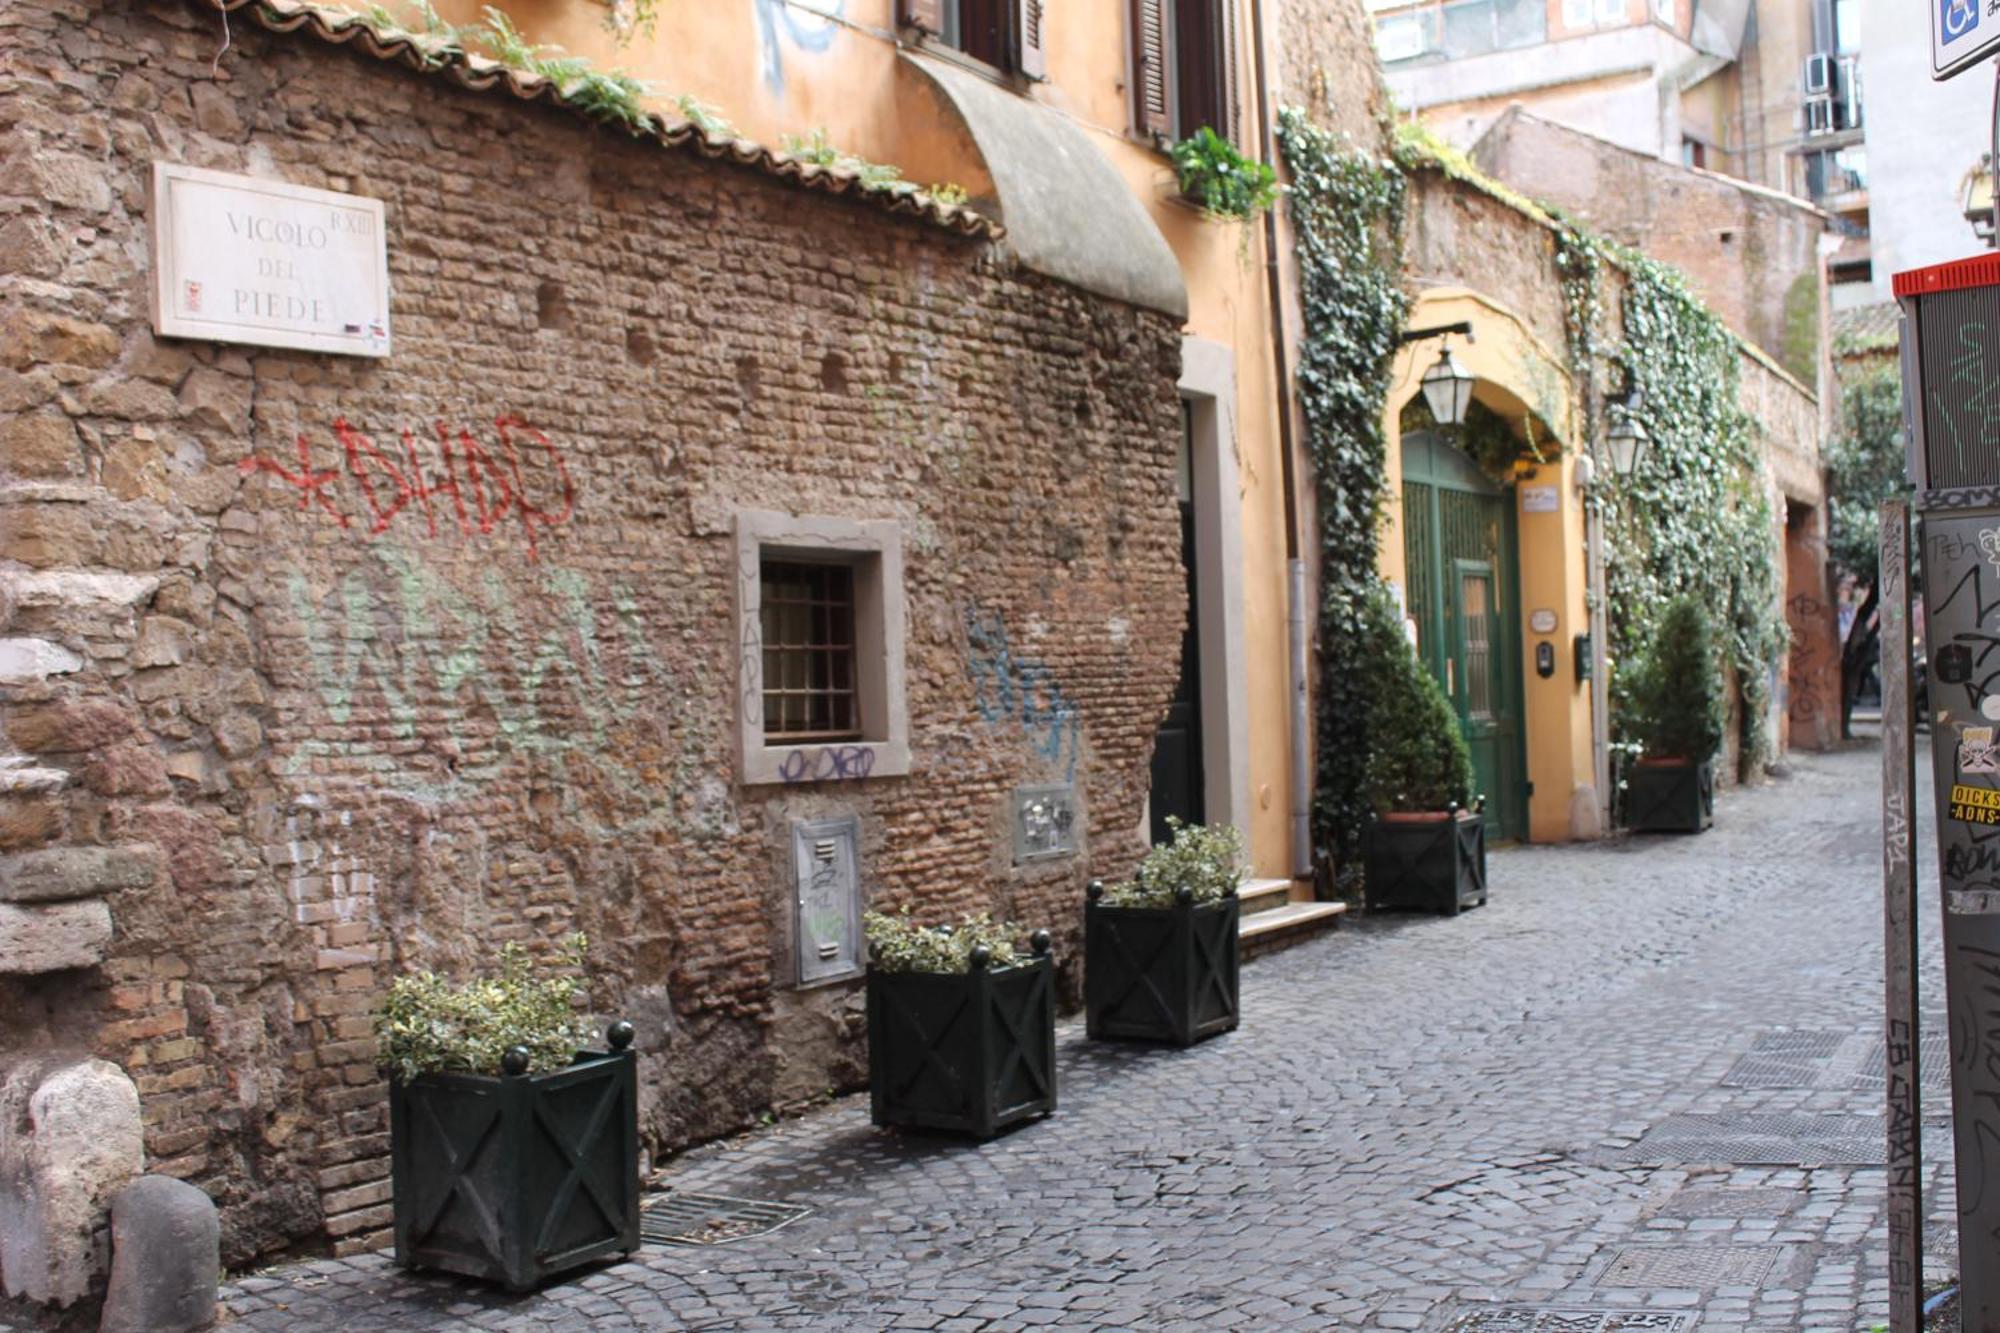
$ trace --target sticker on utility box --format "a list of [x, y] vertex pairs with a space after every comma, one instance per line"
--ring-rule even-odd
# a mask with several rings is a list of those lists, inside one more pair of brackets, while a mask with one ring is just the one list
[[1953, 784], [1948, 816], [1955, 821], [1985, 825], [2000, 825], [2000, 790], [1964, 784]]
[[1970, 775], [1983, 775], [2000, 774], [2000, 748], [1995, 748], [1995, 728], [1988, 726], [1977, 727], [1967, 726], [1961, 728], [1957, 756], [1959, 772]]

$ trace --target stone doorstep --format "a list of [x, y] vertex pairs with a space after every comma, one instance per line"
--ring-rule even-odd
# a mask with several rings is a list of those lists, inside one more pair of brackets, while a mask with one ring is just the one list
[[1243, 917], [1282, 907], [1293, 901], [1293, 881], [1288, 879], [1267, 878], [1246, 880], [1239, 886], [1237, 895]]
[[1345, 902], [1313, 902], [1307, 901], [1261, 910], [1243, 918], [1239, 930], [1241, 946], [1246, 956], [1270, 951], [1297, 943], [1338, 925], [1347, 908]]

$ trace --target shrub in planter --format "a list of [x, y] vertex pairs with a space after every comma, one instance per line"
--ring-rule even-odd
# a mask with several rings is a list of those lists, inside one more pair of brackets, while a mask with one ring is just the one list
[[870, 913], [864, 920], [871, 956], [866, 985], [872, 1119], [877, 1124], [948, 1130], [988, 1139], [1005, 1127], [1055, 1110], [1054, 975], [1048, 932], [1036, 931], [1028, 953], [1015, 948], [1015, 929], [980, 916], [967, 918], [957, 928], [919, 926], [907, 917]]
[[1641, 662], [1628, 699], [1641, 752], [1626, 772], [1625, 810], [1627, 826], [1635, 831], [1700, 832], [1713, 824], [1714, 756], [1724, 739], [1722, 686], [1713, 632], [1704, 606], [1692, 597], [1681, 597], [1667, 607], [1649, 655]]
[[1487, 901], [1484, 819], [1471, 805], [1471, 757], [1450, 702], [1408, 643], [1398, 611], [1385, 589], [1377, 589], [1370, 598], [1363, 618], [1362, 693], [1367, 709], [1367, 788], [1374, 817], [1366, 836], [1365, 884], [1369, 909], [1413, 908], [1453, 913]]
[[[612, 1023], [603, 1052], [582, 1049], [590, 1035], [577, 1016], [584, 985], [573, 971], [539, 976], [525, 949], [508, 945], [498, 974], [454, 985], [428, 972], [396, 979], [376, 1015], [380, 1061], [390, 1074], [394, 1235], [397, 1261], [503, 1283], [518, 1292], [586, 1263], [634, 1252], [640, 1244], [636, 1071], [630, 1023]], [[584, 944], [581, 935], [571, 939], [566, 962], [580, 969]]]
[[1085, 908], [1085, 984], [1087, 1031], [1091, 1038], [1129, 1038], [1176, 1042], [1183, 1046], [1238, 1026], [1239, 1017], [1239, 900], [1242, 847], [1237, 829], [1190, 826], [1171, 816], [1172, 841], [1149, 852], [1131, 881], [1109, 887], [1093, 881]]

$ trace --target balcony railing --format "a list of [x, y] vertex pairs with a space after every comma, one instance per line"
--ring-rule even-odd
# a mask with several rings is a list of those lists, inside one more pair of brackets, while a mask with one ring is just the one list
[[1547, 40], [1547, 11], [1545, 0], [1454, 0], [1450, 3], [1380, 17], [1376, 22], [1377, 51], [1385, 64], [1427, 57], [1451, 60], [1537, 45]]

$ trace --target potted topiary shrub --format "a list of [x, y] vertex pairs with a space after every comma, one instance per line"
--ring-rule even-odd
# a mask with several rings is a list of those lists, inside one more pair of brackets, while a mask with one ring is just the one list
[[869, 912], [864, 923], [871, 953], [866, 985], [872, 1119], [877, 1125], [949, 1130], [988, 1139], [1005, 1127], [1052, 1112], [1056, 1105], [1053, 962], [1048, 932], [1035, 931], [1028, 954], [1016, 949], [1016, 929], [981, 916], [967, 917], [958, 927], [918, 925], [905, 912], [895, 916]]
[[1639, 667], [1629, 695], [1640, 753], [1626, 774], [1625, 809], [1627, 826], [1635, 832], [1699, 832], [1713, 825], [1715, 755], [1723, 741], [1723, 701], [1716, 647], [1707, 612], [1697, 599], [1682, 596], [1668, 605], [1649, 654]]
[[1170, 815], [1171, 842], [1151, 850], [1130, 881], [1107, 887], [1099, 880], [1090, 884], [1085, 912], [1085, 984], [1087, 1031], [1090, 1038], [1127, 1038], [1175, 1042], [1183, 1046], [1236, 1027], [1239, 1021], [1238, 944], [1242, 843], [1236, 828], [1189, 825]]
[[634, 1252], [640, 1244], [636, 1069], [632, 1025], [622, 1021], [609, 1025], [606, 1051], [581, 1050], [590, 1036], [580, 1017], [584, 940], [573, 935], [563, 957], [569, 969], [543, 975], [517, 943], [503, 947], [499, 974], [455, 985], [429, 972], [397, 978], [378, 1009], [376, 1024], [381, 1062], [389, 1072], [394, 1236], [397, 1261], [503, 1283], [518, 1292], [586, 1263]]
[[1471, 757], [1453, 709], [1436, 680], [1418, 659], [1406, 637], [1398, 611], [1385, 589], [1377, 589], [1369, 598], [1363, 614], [1362, 686], [1369, 751], [1365, 779], [1373, 817], [1365, 836], [1365, 898], [1370, 909], [1411, 908], [1452, 913], [1487, 902], [1485, 823], [1471, 799]]

